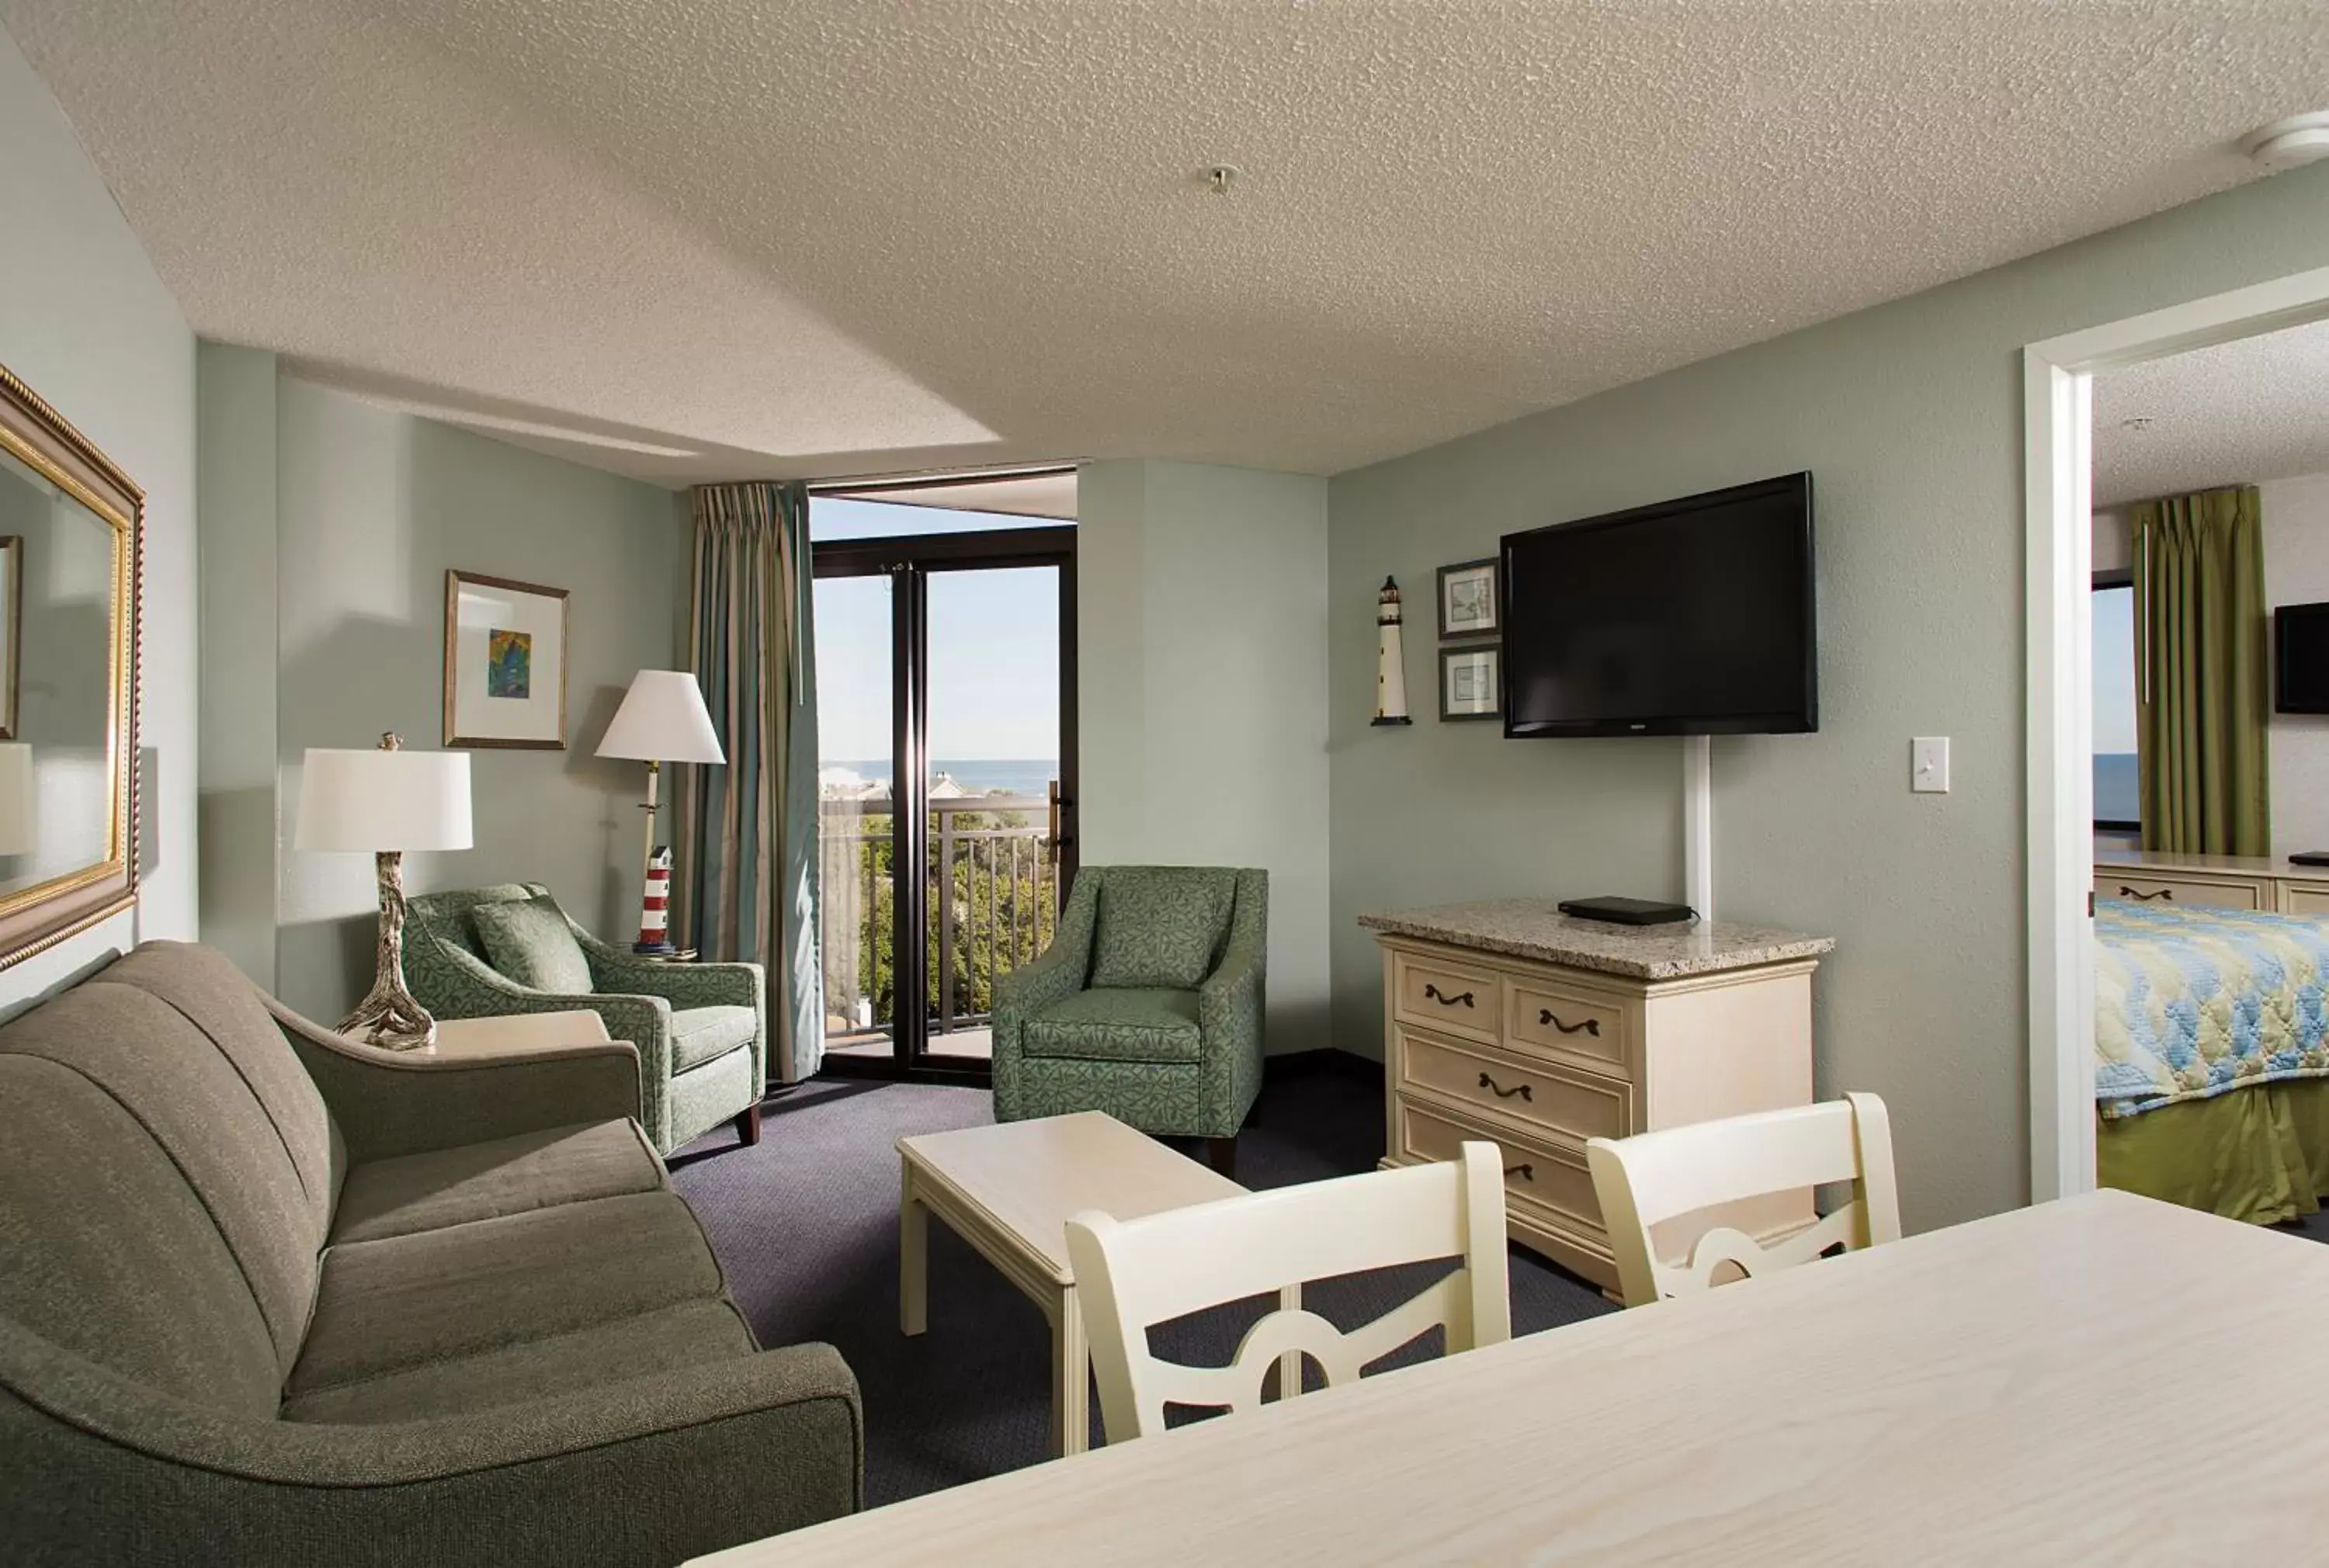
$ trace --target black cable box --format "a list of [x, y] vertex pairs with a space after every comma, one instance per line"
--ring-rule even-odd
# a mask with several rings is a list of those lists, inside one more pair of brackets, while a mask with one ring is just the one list
[[1685, 905], [1618, 897], [1599, 897], [1591, 898], [1561, 901], [1557, 906], [1561, 913], [1578, 918], [1632, 925], [1652, 925], [1695, 920], [1695, 912]]

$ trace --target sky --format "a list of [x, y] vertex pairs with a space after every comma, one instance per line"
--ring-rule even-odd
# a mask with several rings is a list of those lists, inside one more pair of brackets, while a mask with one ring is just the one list
[[[1055, 568], [1048, 567], [933, 572], [929, 586], [930, 750], [933, 760], [1051, 759], [1059, 756], [1059, 586]], [[820, 759], [832, 764], [885, 759], [891, 748], [890, 578], [820, 578], [815, 586]], [[850, 500], [811, 498], [812, 550], [816, 540], [1026, 526], [1042, 520]]]
[[2098, 754], [2131, 754], [2137, 751], [2132, 587], [2096, 589], [2091, 599], [2094, 672], [2093, 749]]

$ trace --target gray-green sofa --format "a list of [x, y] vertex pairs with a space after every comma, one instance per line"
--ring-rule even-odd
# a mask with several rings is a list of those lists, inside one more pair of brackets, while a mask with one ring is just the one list
[[663, 1563], [852, 1512], [862, 1498], [863, 1415], [853, 1375], [829, 1346], [759, 1350], [697, 1223], [636, 1126], [639, 1057], [627, 1043], [438, 1061], [356, 1046], [279, 1008], [212, 949], [156, 942], [0, 1028], [0, 1558], [11, 1563]]
[[1087, 866], [1079, 871], [1050, 949], [996, 984], [992, 1031], [995, 1114], [1003, 1122], [1098, 1110], [1148, 1133], [1207, 1139], [1215, 1168], [1233, 1171], [1234, 1141], [1260, 1089], [1264, 1048], [1268, 876], [1264, 869], [1170, 866]]

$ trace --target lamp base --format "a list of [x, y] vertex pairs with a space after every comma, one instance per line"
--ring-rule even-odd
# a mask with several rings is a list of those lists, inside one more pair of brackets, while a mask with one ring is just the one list
[[340, 1033], [357, 1035], [367, 1043], [389, 1050], [412, 1050], [433, 1045], [437, 1036], [437, 1022], [429, 1010], [411, 995], [406, 985], [401, 962], [407, 906], [401, 884], [400, 851], [382, 851], [375, 856], [380, 909], [375, 981], [369, 993], [338, 1026]]
[[648, 957], [669, 957], [676, 954], [679, 949], [668, 940], [655, 942], [640, 941], [634, 944], [631, 950], [635, 955]]

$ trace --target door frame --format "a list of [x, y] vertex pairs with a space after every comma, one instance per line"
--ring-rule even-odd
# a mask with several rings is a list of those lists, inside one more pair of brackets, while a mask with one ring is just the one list
[[[924, 894], [928, 839], [927, 756], [921, 754], [929, 720], [927, 580], [930, 572], [1057, 567], [1061, 654], [1059, 897], [1063, 906], [1077, 867], [1078, 728], [1076, 526], [1047, 524], [980, 530], [842, 540], [811, 544], [814, 577], [889, 577], [893, 580], [891, 653], [892, 798], [892, 958], [899, 973], [917, 976], [916, 995], [928, 983], [929, 958]], [[927, 1006], [897, 1009], [889, 1056], [826, 1055], [825, 1070], [835, 1075], [984, 1084], [991, 1077], [990, 1063], [966, 1057], [929, 1057]], [[911, 897], [906, 897], [906, 868], [914, 868]]]
[[2031, 343], [2023, 349], [2025, 497], [2025, 677], [2029, 1144], [2031, 1197], [2034, 1202], [2089, 1191], [2096, 1186], [2093, 1075], [2091, 591], [2091, 384], [2093, 373], [2329, 318], [2329, 268], [2322, 268]]

